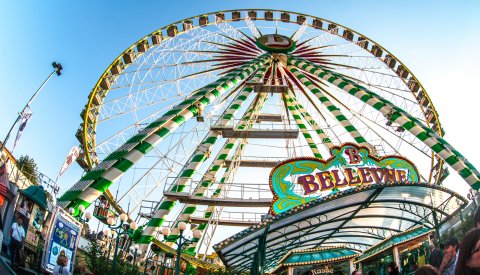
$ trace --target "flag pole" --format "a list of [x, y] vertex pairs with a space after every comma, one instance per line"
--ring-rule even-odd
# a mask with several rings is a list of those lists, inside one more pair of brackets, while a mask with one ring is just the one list
[[48, 81], [53, 75], [55, 73], [59, 76], [61, 75], [61, 71], [63, 68], [61, 64], [59, 63], [53, 62], [52, 65], [54, 69], [44, 81], [27, 103], [22, 110], [18, 115], [15, 121], [8, 132], [5, 139], [4, 140], [0, 146], [0, 152], [3, 152], [3, 148], [5, 147], [8, 140], [12, 131], [17, 123], [19, 122], [26, 109], [29, 108], [30, 104], [32, 103], [34, 99], [40, 91]]

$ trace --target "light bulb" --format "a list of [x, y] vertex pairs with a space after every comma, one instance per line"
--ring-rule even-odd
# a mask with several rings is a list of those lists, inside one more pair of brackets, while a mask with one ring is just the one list
[[178, 226], [179, 230], [184, 231], [186, 229], [187, 225], [185, 222], [182, 221], [178, 223]]
[[168, 227], [164, 227], [161, 229], [162, 235], [164, 235], [166, 238], [170, 233], [170, 229]]
[[72, 207], [69, 208], [69, 212], [72, 216], [75, 212], [75, 209]]
[[139, 227], [138, 226], [136, 222], [134, 221], [133, 220], [130, 224], [130, 229], [135, 230]]
[[123, 212], [120, 216], [120, 220], [124, 222], [127, 221], [128, 217], [128, 215], [124, 213]]
[[85, 206], [83, 205], [81, 205], [78, 207], [79, 211], [83, 213], [85, 210]]
[[200, 230], [194, 230], [193, 233], [193, 237], [197, 239], [199, 239], [201, 237], [202, 233]]
[[90, 212], [86, 212], [85, 216], [87, 220], [91, 220], [92, 218], [92, 214]]

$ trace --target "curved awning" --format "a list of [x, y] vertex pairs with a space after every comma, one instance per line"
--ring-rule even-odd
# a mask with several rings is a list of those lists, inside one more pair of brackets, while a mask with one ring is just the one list
[[426, 236], [434, 231], [434, 230], [421, 226], [415, 228], [393, 235], [374, 246], [366, 250], [357, 260], [357, 262], [363, 261], [367, 259], [371, 258], [381, 253], [390, 249], [395, 246]]
[[286, 253], [294, 249], [311, 249], [326, 246], [334, 246], [345, 245], [349, 248], [356, 250], [364, 251], [396, 233], [402, 232], [422, 225], [430, 229], [441, 226], [467, 204], [467, 199], [449, 189], [439, 186], [421, 183], [389, 183], [364, 186], [339, 192], [319, 199], [277, 215], [245, 230], [217, 244], [214, 248], [226, 266], [238, 272], [248, 271], [252, 264], [260, 238], [265, 237], [266, 247], [265, 256], [266, 270], [272, 269]]
[[283, 267], [326, 263], [331, 263], [341, 261], [345, 261], [356, 257], [361, 254], [357, 251], [347, 248], [344, 246], [340, 246], [336, 247], [323, 247], [315, 249], [293, 250], [287, 253], [279, 262], [279, 266], [278, 266], [271, 272], [273, 273]]
[[37, 204], [41, 209], [47, 210], [48, 208], [47, 199], [45, 191], [42, 185], [32, 185], [25, 189], [22, 189], [18, 191], [23, 195], [27, 197]]

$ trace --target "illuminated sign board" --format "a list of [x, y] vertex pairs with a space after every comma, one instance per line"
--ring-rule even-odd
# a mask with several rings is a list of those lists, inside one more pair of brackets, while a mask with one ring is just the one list
[[306, 157], [287, 160], [277, 165], [270, 174], [270, 187], [274, 196], [271, 207], [272, 214], [277, 214], [335, 192], [341, 189], [354, 188], [361, 185], [383, 183], [406, 182], [419, 182], [419, 174], [414, 164], [405, 158], [391, 155], [379, 158], [372, 155], [369, 149], [352, 143], [346, 143], [341, 146], [332, 148], [331, 152], [332, 156], [326, 160]]

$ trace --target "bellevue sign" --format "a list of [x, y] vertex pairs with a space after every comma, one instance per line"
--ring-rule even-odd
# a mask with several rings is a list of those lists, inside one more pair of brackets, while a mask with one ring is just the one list
[[277, 165], [270, 174], [270, 187], [274, 196], [271, 207], [272, 214], [277, 214], [329, 194], [335, 193], [340, 189], [353, 188], [361, 185], [370, 184], [404, 182], [419, 182], [419, 174], [414, 164], [402, 156], [385, 156], [380, 158], [373, 156], [368, 148], [351, 143], [346, 143], [341, 146], [332, 148], [331, 152], [332, 156], [326, 160], [314, 158], [297, 158], [284, 161]]

